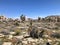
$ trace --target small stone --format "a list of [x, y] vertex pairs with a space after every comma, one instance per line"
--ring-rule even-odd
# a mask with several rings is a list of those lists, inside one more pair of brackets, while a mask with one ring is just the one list
[[27, 41], [22, 41], [22, 43], [27, 44]]

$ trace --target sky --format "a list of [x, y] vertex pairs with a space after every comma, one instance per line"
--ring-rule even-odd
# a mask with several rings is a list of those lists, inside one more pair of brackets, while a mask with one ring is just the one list
[[3, 15], [10, 18], [19, 18], [21, 14], [25, 14], [24, 15], [31, 18], [44, 17], [51, 15], [60, 15], [60, 0], [0, 0], [0, 15]]

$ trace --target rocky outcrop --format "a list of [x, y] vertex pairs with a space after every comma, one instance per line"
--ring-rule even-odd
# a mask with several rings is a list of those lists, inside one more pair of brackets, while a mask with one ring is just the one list
[[0, 21], [6, 21], [8, 19], [4, 16], [0, 16]]
[[45, 17], [45, 20], [49, 22], [60, 22], [60, 16], [56, 16], [58, 15], [54, 16], [49, 16]]

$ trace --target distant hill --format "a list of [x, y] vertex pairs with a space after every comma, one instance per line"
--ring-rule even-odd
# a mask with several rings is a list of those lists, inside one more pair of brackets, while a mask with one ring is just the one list
[[54, 22], [60, 22], [60, 15], [53, 15], [45, 17], [45, 20], [53, 21]]

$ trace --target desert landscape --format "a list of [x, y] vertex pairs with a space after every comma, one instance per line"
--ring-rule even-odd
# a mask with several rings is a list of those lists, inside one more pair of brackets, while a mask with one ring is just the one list
[[22, 14], [19, 18], [21, 19], [6, 18], [5, 16], [0, 16], [0, 45], [60, 45], [60, 16], [58, 15], [56, 15], [52, 16], [54, 15], [44, 17], [44, 18], [39, 17], [35, 19], [29, 18], [25, 18], [27, 17]]

